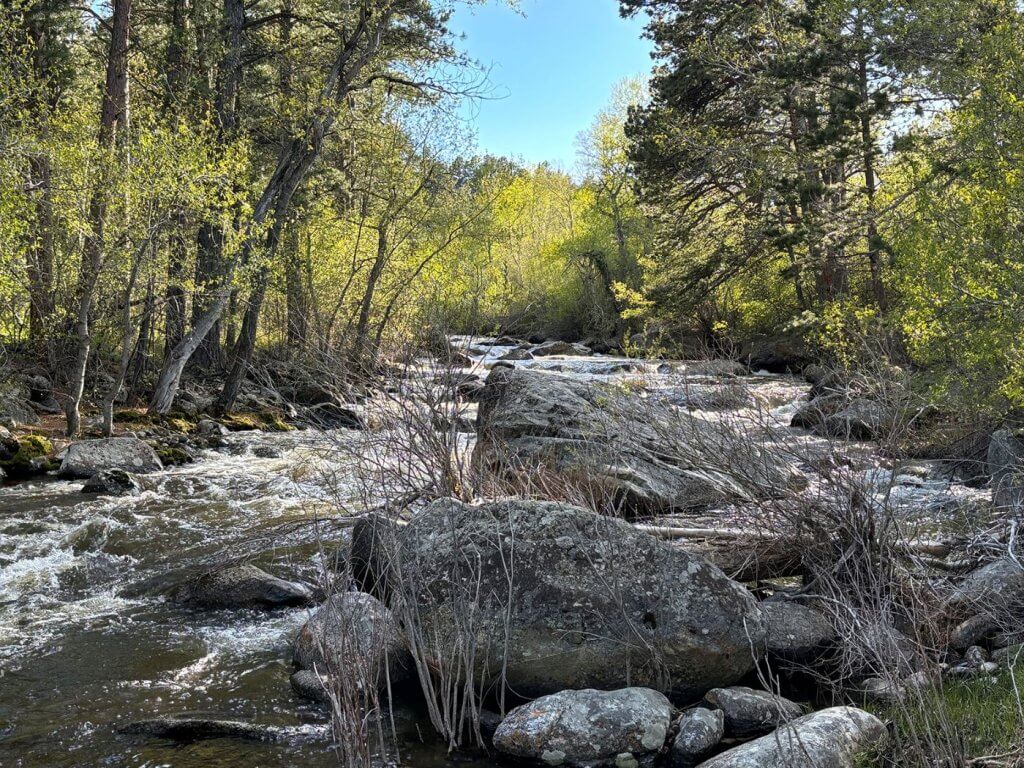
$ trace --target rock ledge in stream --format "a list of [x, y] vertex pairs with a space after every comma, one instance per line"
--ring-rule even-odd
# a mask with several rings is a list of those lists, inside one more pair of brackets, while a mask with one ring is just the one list
[[864, 755], [882, 748], [887, 740], [887, 732], [884, 724], [875, 716], [853, 707], [835, 707], [816, 712], [797, 719], [771, 733], [756, 740], [724, 752], [700, 764], [699, 768], [833, 768], [853, 768], [868, 764], [861, 762]]
[[471, 615], [476, 642], [474, 677], [486, 685], [504, 682], [520, 696], [539, 696], [567, 689], [594, 688], [608, 690], [634, 685], [654, 688], [682, 699], [695, 699], [712, 687], [729, 685], [751, 670], [764, 645], [765, 625], [757, 604], [748, 591], [702, 558], [637, 530], [627, 522], [562, 503], [509, 499], [473, 506], [449, 500], [428, 505], [399, 533], [401, 572], [405, 594], [415, 596], [425, 653], [448, 655]]
[[62, 477], [87, 479], [104, 470], [118, 469], [139, 473], [144, 473], [162, 470], [163, 466], [154, 449], [144, 441], [133, 437], [116, 437], [90, 440], [73, 443], [67, 448], [59, 473]]
[[235, 608], [271, 608], [308, 605], [313, 601], [313, 591], [304, 584], [283, 580], [251, 565], [241, 565], [210, 571], [191, 578], [173, 590], [171, 596], [174, 601], [190, 607], [206, 609]]
[[512, 482], [535, 482], [547, 473], [611, 503], [623, 514], [657, 514], [679, 509], [698, 508], [726, 500], [776, 497], [807, 482], [804, 477], [780, 458], [731, 425], [702, 419], [670, 407], [624, 395], [613, 388], [546, 372], [496, 367], [488, 376], [478, 412], [478, 442], [472, 459], [478, 468], [491, 471]]
[[512, 710], [498, 727], [494, 735], [494, 746], [504, 753], [554, 766], [560, 765], [585, 766], [611, 765], [627, 768], [656, 753], [664, 744], [673, 712], [672, 706], [664, 695], [650, 689], [633, 687], [609, 692], [590, 690], [569, 690], [541, 698]]

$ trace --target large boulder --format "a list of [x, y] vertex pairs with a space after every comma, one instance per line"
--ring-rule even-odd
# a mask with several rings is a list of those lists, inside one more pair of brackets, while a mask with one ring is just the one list
[[864, 755], [881, 749], [887, 741], [887, 731], [883, 722], [873, 715], [853, 707], [833, 707], [796, 719], [772, 733], [722, 753], [700, 764], [699, 768], [833, 768], [853, 768], [864, 765]]
[[163, 465], [152, 447], [142, 440], [132, 437], [115, 437], [90, 440], [73, 443], [68, 447], [60, 468], [60, 476], [87, 479], [99, 472], [111, 469], [120, 469], [137, 473], [146, 473], [163, 469]]
[[175, 601], [190, 607], [207, 609], [230, 608], [271, 608], [307, 605], [313, 601], [313, 591], [302, 583], [287, 581], [274, 576], [253, 565], [240, 565], [209, 571], [190, 578], [173, 591], [172, 597]]
[[478, 412], [478, 440], [473, 459], [478, 469], [493, 472], [509, 480], [535, 482], [544, 472], [585, 491], [592, 497], [609, 501], [625, 514], [655, 514], [680, 509], [700, 508], [720, 501], [777, 496], [803, 483], [805, 478], [783, 461], [728, 424], [711, 422], [663, 404], [629, 398], [609, 387], [548, 372], [495, 367], [488, 376]]
[[633, 687], [609, 692], [593, 690], [569, 690], [546, 696], [512, 710], [496, 729], [493, 741], [499, 751], [520, 758], [525, 758], [550, 765], [593, 766], [614, 765], [618, 768], [630, 768], [663, 748], [674, 710], [664, 695], [651, 689]]
[[532, 353], [535, 357], [552, 356], [589, 356], [593, 354], [592, 350], [583, 345], [564, 341], [549, 341], [538, 346], [532, 349]]
[[[413, 664], [399, 631], [398, 625], [390, 610], [373, 596], [358, 591], [335, 594], [310, 617], [295, 640], [293, 654], [295, 665], [302, 671], [314, 672], [318, 682], [365, 687], [401, 684], [413, 671]], [[293, 687], [316, 697], [309, 684], [314, 678], [297, 674], [293, 680]]]
[[750, 738], [771, 732], [781, 725], [802, 716], [803, 710], [799, 705], [781, 696], [743, 686], [713, 689], [706, 694], [704, 700], [709, 707], [723, 711], [726, 735], [739, 738]]
[[683, 699], [696, 699], [711, 687], [731, 684], [751, 670], [764, 644], [765, 626], [758, 606], [748, 591], [707, 561], [638, 530], [625, 521], [557, 502], [509, 500], [473, 506], [454, 501], [435, 502], [424, 509], [400, 532], [400, 571], [406, 604], [415, 607], [415, 628], [427, 655], [448, 655], [452, 647], [463, 646], [467, 631], [474, 637], [474, 677], [485, 685], [505, 685], [521, 696], [538, 696], [570, 688], [616, 689], [630, 684], [651, 687]]
[[670, 768], [690, 768], [696, 765], [710, 754], [723, 738], [725, 725], [724, 713], [720, 710], [711, 710], [704, 708], [697, 708], [685, 712], [679, 719], [676, 729], [677, 734], [673, 742], [669, 758]]
[[38, 425], [40, 421], [39, 417], [26, 401], [12, 394], [0, 395], [0, 425], [8, 428], [12, 428]]
[[837, 637], [835, 629], [825, 616], [818, 611], [795, 602], [780, 600], [771, 600], [760, 604], [767, 623], [767, 649], [770, 657], [780, 661], [800, 664], [812, 661], [835, 644]]

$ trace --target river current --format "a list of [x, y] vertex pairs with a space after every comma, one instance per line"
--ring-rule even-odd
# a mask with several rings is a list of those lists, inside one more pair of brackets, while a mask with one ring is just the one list
[[[196, 612], [181, 608], [160, 596], [160, 585], [188, 571], [229, 558], [247, 559], [279, 576], [322, 584], [323, 538], [311, 521], [331, 510], [357, 504], [350, 460], [361, 436], [355, 431], [236, 434], [225, 448], [204, 453], [195, 463], [140, 477], [145, 490], [140, 496], [115, 498], [82, 495], [81, 482], [51, 479], [0, 487], [0, 766], [26, 768], [86, 766], [132, 766], [190, 768], [304, 766], [337, 766], [326, 713], [296, 697], [289, 685], [291, 642], [310, 610]], [[278, 727], [274, 743], [220, 739], [185, 744], [118, 732], [129, 721], [178, 714], [245, 720]], [[548, 358], [516, 363], [586, 378], [645, 377], [667, 390], [721, 384], [702, 369], [680, 366], [658, 373], [657, 363], [634, 365], [620, 358]], [[785, 424], [808, 386], [795, 378], [764, 375], [731, 380], [753, 394], [778, 425]], [[451, 760], [416, 713], [398, 709], [401, 763], [425, 768]], [[496, 347], [475, 358], [481, 369], [493, 363], [507, 348]]]

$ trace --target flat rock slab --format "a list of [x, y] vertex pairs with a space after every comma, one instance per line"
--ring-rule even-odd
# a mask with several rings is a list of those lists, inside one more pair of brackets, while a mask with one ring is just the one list
[[579, 766], [616, 765], [620, 768], [637, 765], [639, 760], [660, 750], [664, 744], [674, 709], [664, 695], [646, 688], [627, 688], [614, 691], [570, 690], [543, 697], [512, 710], [498, 727], [494, 735], [494, 745], [500, 752], [553, 766], [564, 765]]

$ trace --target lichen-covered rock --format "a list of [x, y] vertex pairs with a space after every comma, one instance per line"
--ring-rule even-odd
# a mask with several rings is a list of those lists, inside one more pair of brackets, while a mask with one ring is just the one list
[[172, 597], [175, 601], [191, 607], [208, 609], [227, 608], [271, 608], [307, 605], [313, 601], [313, 592], [307, 585], [278, 578], [253, 565], [240, 565], [209, 571], [191, 578], [173, 590]]
[[712, 708], [721, 710], [724, 714], [725, 730], [728, 735], [740, 738], [748, 738], [758, 736], [776, 729], [780, 725], [800, 717], [803, 711], [799, 705], [781, 696], [743, 686], [711, 689], [704, 697], [705, 703]]
[[834, 707], [810, 714], [792, 721], [772, 733], [722, 753], [700, 764], [699, 768], [858, 768], [869, 763], [864, 762], [865, 756], [884, 747], [887, 740], [887, 731], [883, 722], [873, 715], [853, 707]]
[[426, 652], [447, 655], [467, 630], [475, 635], [474, 677], [486, 685], [506, 685], [521, 696], [537, 696], [572, 688], [616, 689], [630, 684], [651, 687], [684, 699], [695, 699], [710, 688], [734, 682], [751, 670], [763, 646], [765, 630], [761, 612], [749, 592], [702, 558], [641, 532], [626, 522], [562, 503], [520, 500], [509, 500], [473, 506], [453, 501], [436, 502], [422, 510], [399, 532], [402, 590], [415, 601], [419, 634], [429, 640]]
[[679, 719], [669, 759], [670, 768], [690, 768], [696, 765], [710, 754], [723, 738], [725, 727], [724, 713], [720, 710], [713, 710], [702, 708], [698, 708], [685, 712]]
[[837, 638], [835, 629], [825, 616], [818, 611], [795, 602], [780, 600], [772, 600], [761, 603], [761, 608], [767, 622], [767, 649], [770, 657], [786, 662], [802, 663], [811, 661], [834, 644]]
[[93, 493], [111, 496], [126, 496], [139, 494], [142, 489], [137, 479], [129, 473], [119, 469], [100, 471], [86, 481], [82, 488], [82, 493]]
[[986, 612], [998, 619], [1004, 619], [1014, 615], [1024, 615], [1024, 564], [1011, 557], [1005, 557], [989, 563], [969, 573], [956, 588], [951, 601], [955, 608], [973, 613]]
[[589, 356], [594, 353], [589, 348], [582, 345], [563, 341], [549, 341], [538, 346], [532, 349], [532, 353], [535, 357], [550, 356]]
[[64, 477], [88, 479], [100, 471], [111, 469], [119, 469], [136, 473], [144, 473], [162, 470], [163, 466], [152, 446], [141, 440], [133, 437], [113, 437], [72, 443], [67, 450], [60, 468], [60, 475]]
[[[294, 663], [301, 669], [313, 671], [318, 677], [339, 685], [382, 686], [389, 682], [393, 685], [404, 681], [413, 669], [412, 661], [400, 635], [398, 625], [389, 609], [373, 596], [359, 592], [347, 592], [334, 595], [310, 617], [295, 640], [293, 652]], [[307, 676], [300, 680], [293, 680], [293, 687], [309, 688], [314, 679]]]
[[728, 499], [774, 497], [803, 484], [806, 479], [782, 460], [724, 423], [713, 423], [662, 404], [637, 402], [606, 386], [541, 371], [495, 367], [488, 376], [478, 412], [478, 441], [472, 458], [477, 467], [509, 479], [534, 481], [538, 472], [550, 473], [600, 499], [607, 498], [624, 514], [657, 514], [679, 509], [699, 508]]
[[613, 765], [623, 768], [636, 765], [663, 748], [674, 709], [664, 695], [650, 689], [633, 687], [609, 692], [593, 690], [569, 690], [546, 696], [512, 710], [498, 727], [494, 735], [494, 745], [502, 753], [555, 766], [561, 765], [584, 766]]

